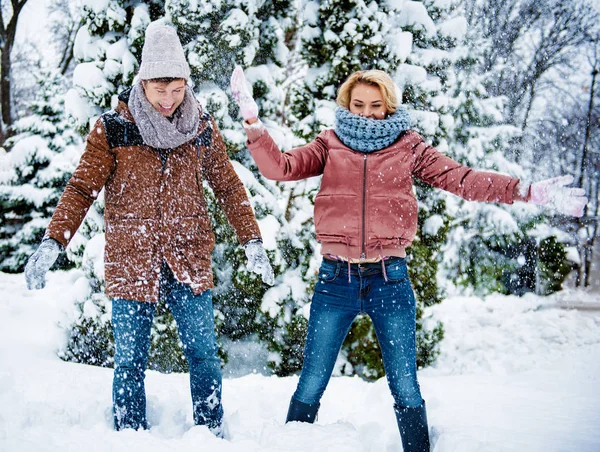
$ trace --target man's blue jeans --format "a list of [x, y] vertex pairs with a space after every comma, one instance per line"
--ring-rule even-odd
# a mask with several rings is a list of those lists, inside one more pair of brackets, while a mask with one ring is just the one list
[[[161, 294], [177, 322], [178, 332], [189, 367], [194, 420], [197, 425], [206, 425], [213, 430], [219, 430], [223, 416], [221, 401], [222, 377], [217, 350], [211, 292], [207, 291], [195, 296], [189, 286], [176, 280], [168, 269], [163, 274], [161, 282]], [[112, 322], [115, 341], [115, 364], [113, 384], [113, 408], [115, 429], [131, 428], [136, 429], [148, 427], [146, 416], [146, 399], [144, 381], [150, 346], [151, 328], [156, 304], [123, 299], [112, 299]]]
[[396, 405], [402, 407], [418, 407], [423, 403], [416, 374], [416, 306], [414, 294], [409, 279], [405, 259], [393, 258], [385, 261], [387, 281], [384, 276], [381, 263], [369, 264], [351, 264], [349, 276], [347, 263], [323, 259], [311, 306], [307, 337], [304, 353], [304, 362], [299, 381], [293, 399], [309, 405], [318, 404], [329, 381], [338, 353], [354, 319], [361, 313], [366, 313], [371, 318], [379, 343], [389, 386]]

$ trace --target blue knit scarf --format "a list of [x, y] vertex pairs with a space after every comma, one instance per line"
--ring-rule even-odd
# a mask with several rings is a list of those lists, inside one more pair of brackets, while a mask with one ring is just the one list
[[348, 109], [342, 108], [337, 108], [335, 112], [336, 123], [335, 126], [335, 132], [338, 137], [345, 145], [354, 150], [359, 152], [368, 153], [380, 150], [389, 146], [396, 141], [400, 134], [409, 129], [411, 121], [410, 115], [404, 106], [400, 105], [396, 112], [381, 120], [367, 118], [351, 113]]

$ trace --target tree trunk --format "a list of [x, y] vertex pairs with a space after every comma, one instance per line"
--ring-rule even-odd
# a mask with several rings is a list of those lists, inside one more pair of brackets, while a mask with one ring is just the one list
[[0, 71], [1, 75], [0, 84], [0, 98], [2, 113], [2, 121], [8, 132], [8, 130], [12, 124], [11, 86], [11, 60], [10, 55], [12, 47], [12, 43], [7, 39], [4, 44], [0, 61]]
[[[594, 106], [595, 89], [596, 81], [599, 72], [597, 66], [593, 65], [590, 91], [583, 146], [578, 171], [577, 186], [584, 188], [584, 181], [589, 155], [589, 144], [592, 126], [592, 117]], [[580, 255], [582, 259], [578, 277], [578, 286], [588, 287], [590, 284], [590, 277], [593, 255], [593, 246], [595, 242], [595, 237], [597, 233], [597, 221], [592, 225], [585, 227], [587, 235], [580, 247]], [[593, 184], [590, 182], [589, 186], [590, 192], [587, 194], [592, 195]], [[584, 208], [584, 217], [587, 216], [588, 210], [587, 204]]]
[[15, 38], [18, 18], [27, 0], [11, 0], [12, 6], [12, 16], [6, 26], [2, 17], [0, 17], [0, 42], [2, 54], [0, 58], [0, 107], [2, 110], [3, 133], [0, 134], [0, 146], [4, 144], [5, 140], [10, 136], [12, 123], [13, 123], [12, 112], [11, 85], [11, 53]]
[[[600, 233], [599, 229], [600, 225], [600, 203], [596, 202], [595, 211], [591, 221], [592, 221], [589, 228], [590, 233], [588, 253], [587, 259], [585, 263], [586, 267], [585, 272], [584, 287], [588, 287], [592, 284], [590, 279], [594, 260], [594, 252]], [[598, 200], [600, 184], [596, 181], [590, 189], [590, 199]]]
[[[592, 117], [594, 106], [595, 87], [596, 81], [599, 71], [597, 67], [594, 67], [592, 71], [592, 76], [589, 101], [586, 123], [584, 140], [579, 170], [579, 176], [577, 182], [577, 186], [582, 187], [583, 183], [586, 161], [587, 163], [589, 148], [589, 143], [592, 126]], [[584, 213], [587, 209], [587, 206]]]

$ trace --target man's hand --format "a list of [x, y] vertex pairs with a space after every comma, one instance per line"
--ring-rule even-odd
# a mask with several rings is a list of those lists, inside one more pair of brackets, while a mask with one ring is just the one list
[[61, 250], [62, 246], [54, 239], [45, 239], [34, 253], [29, 259], [25, 267], [25, 276], [28, 290], [36, 290], [44, 288], [46, 283], [45, 276], [46, 273], [55, 262]]
[[248, 270], [261, 275], [263, 282], [272, 286], [274, 283], [274, 273], [265, 250], [260, 240], [252, 240], [247, 243], [244, 246], [245, 253], [248, 260], [247, 265]]

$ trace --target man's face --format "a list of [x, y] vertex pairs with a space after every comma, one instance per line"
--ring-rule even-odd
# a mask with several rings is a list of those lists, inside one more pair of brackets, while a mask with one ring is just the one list
[[164, 116], [167, 117], [171, 116], [182, 102], [184, 98], [186, 82], [184, 79], [178, 79], [169, 83], [146, 80], [142, 82], [146, 97], [153, 107]]

